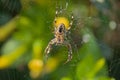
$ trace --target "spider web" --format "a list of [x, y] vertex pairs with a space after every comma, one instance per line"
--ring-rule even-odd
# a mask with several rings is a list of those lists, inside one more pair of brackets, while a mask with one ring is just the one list
[[[0, 29], [2, 24], [3, 25], [10, 21], [13, 17], [14, 19], [14, 15], [15, 16], [20, 12], [21, 6], [20, 0], [0, 0]], [[15, 69], [10, 69], [12, 68], [8, 69], [4, 69], [0, 70], [0, 80], [30, 80], [29, 76], [28, 75], [28, 71], [22, 71], [22, 68], [21, 70]], [[1, 54], [1, 48], [7, 40], [3, 42], [0, 42], [0, 56]]]
[[119, 48], [114, 48], [113, 51], [113, 56], [111, 60], [109, 62], [109, 75], [113, 77], [117, 80], [119, 80], [120, 78], [119, 76], [120, 72], [120, 68], [119, 70], [120, 64], [120, 56], [119, 51], [120, 53], [120, 48], [118, 47]]

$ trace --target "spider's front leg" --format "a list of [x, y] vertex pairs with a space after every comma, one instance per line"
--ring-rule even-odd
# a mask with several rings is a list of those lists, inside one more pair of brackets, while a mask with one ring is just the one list
[[68, 50], [68, 58], [66, 62], [65, 63], [65, 64], [71, 60], [72, 58], [72, 48], [70, 43], [66, 42], [65, 45], [67, 46]]
[[45, 50], [46, 58], [48, 58], [48, 54], [49, 54], [52, 48], [52, 45], [56, 43], [56, 39], [55, 38], [51, 40], [48, 44], [48, 45]]

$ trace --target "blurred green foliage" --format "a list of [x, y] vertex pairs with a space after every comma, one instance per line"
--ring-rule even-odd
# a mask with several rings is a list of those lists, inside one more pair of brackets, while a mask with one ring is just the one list
[[[81, 1], [77, 0], [76, 1], [72, 0], [67, 0], [57, 1], [51, 0], [47, 1], [43, 0], [21, 0], [15, 3], [13, 0], [6, 0], [6, 4], [3, 0], [0, 0], [0, 56], [0, 69], [1, 69], [0, 73], [2, 74], [4, 70], [10, 69], [10, 70], [14, 69], [13, 72], [15, 69], [15, 75], [10, 75], [13, 73], [8, 73], [9, 79], [10, 80], [42, 80], [114, 80], [113, 76], [109, 76], [109, 70], [108, 66], [109, 66], [107, 62], [111, 59], [112, 53], [109, 46], [113, 45], [112, 46], [112, 47], [117, 46], [115, 43], [119, 43], [119, 39], [115, 37], [114, 36], [115, 39], [113, 43], [110, 41], [113, 41], [111, 35], [107, 35], [110, 33], [110, 34], [114, 33], [114, 35], [117, 34], [116, 29], [116, 25], [119, 20], [116, 16], [118, 16], [119, 12], [117, 12], [117, 7], [115, 7], [115, 2], [110, 0], [83, 0], [85, 1], [79, 0]], [[73, 59], [65, 65], [64, 63], [67, 58], [68, 52], [66, 47], [62, 46], [53, 46], [52, 50], [49, 55], [49, 59], [47, 60], [46, 60], [44, 51], [47, 45], [52, 38], [54, 38], [53, 29], [54, 31], [53, 20], [54, 22], [56, 7], [58, 6], [60, 11], [66, 10], [59, 16], [62, 16], [67, 17], [70, 21], [71, 12], [74, 16], [74, 20], [73, 25], [70, 31], [70, 34], [68, 34], [69, 40], [72, 45], [73, 53]], [[0, 80], [5, 80], [8, 78], [1, 75], [0, 76]], [[6, 12], [8, 8], [8, 6], [10, 7], [8, 12]], [[116, 10], [116, 13], [112, 11]], [[16, 73], [18, 72], [22, 73], [20, 74]], [[11, 16], [6, 16], [6, 14]], [[5, 16], [7, 18], [2, 18]], [[19, 78], [20, 76], [24, 78]], [[15, 78], [17, 79], [13, 79], [13, 77]], [[101, 43], [102, 47], [100, 45]], [[7, 23], [5, 22], [8, 21]], [[18, 77], [15, 76], [17, 75]]]

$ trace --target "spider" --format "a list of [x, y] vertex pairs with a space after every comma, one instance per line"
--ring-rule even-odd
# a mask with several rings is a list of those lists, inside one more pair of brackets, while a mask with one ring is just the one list
[[46, 58], [48, 58], [48, 54], [49, 54], [52, 48], [52, 45], [65, 45], [68, 49], [68, 58], [65, 63], [69, 62], [72, 58], [72, 49], [71, 44], [70, 44], [68, 39], [67, 38], [67, 34], [69, 31], [73, 23], [73, 18], [74, 18], [72, 13], [71, 20], [71, 21], [70, 23], [66, 17], [58, 17], [58, 11], [56, 10], [55, 18], [53, 24], [54, 22], [54, 34], [55, 38], [51, 40], [48, 44], [48, 45], [45, 50], [46, 56]]

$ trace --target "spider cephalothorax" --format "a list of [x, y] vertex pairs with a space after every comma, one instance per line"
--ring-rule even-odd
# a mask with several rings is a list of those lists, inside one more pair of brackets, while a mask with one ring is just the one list
[[70, 31], [69, 30], [71, 27], [73, 23], [73, 15], [72, 15], [70, 24], [68, 20], [66, 17], [58, 17], [58, 11], [56, 11], [56, 14], [54, 22], [54, 34], [55, 38], [51, 40], [48, 44], [48, 45], [45, 50], [46, 56], [47, 58], [48, 56], [48, 55], [50, 52], [52, 48], [52, 46], [53, 44], [58, 45], [65, 45], [68, 49], [68, 58], [66, 62], [65, 63], [69, 62], [72, 58], [72, 49], [71, 45], [68, 40], [66, 36], [68, 34], [66, 33]]
[[55, 34], [56, 44], [63, 44], [64, 42], [64, 38], [65, 40], [66, 34], [65, 25], [62, 23], [56, 28], [54, 34], [55, 32], [54, 36]]

